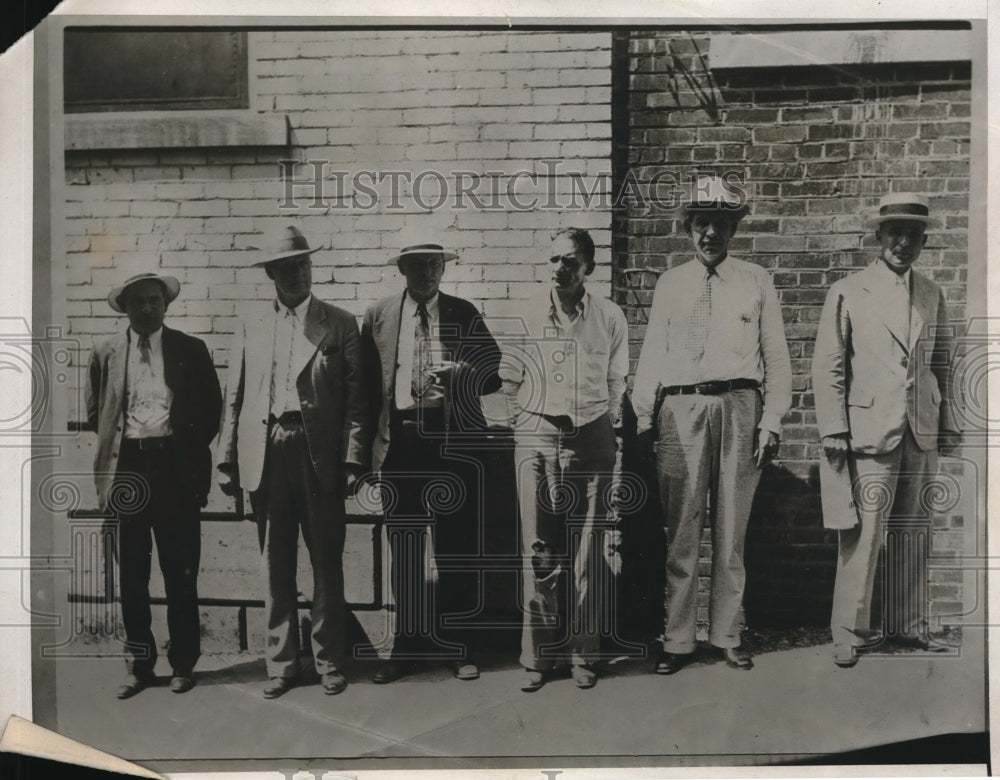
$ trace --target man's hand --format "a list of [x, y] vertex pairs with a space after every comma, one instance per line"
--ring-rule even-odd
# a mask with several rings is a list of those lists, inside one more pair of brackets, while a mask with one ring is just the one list
[[443, 361], [437, 366], [427, 371], [435, 385], [441, 386], [446, 385], [454, 381], [457, 376], [462, 372], [467, 369], [467, 364], [461, 361]]
[[656, 440], [652, 428], [637, 433], [636, 440], [636, 444], [638, 451], [639, 461], [645, 466], [650, 466], [655, 465], [655, 444]]
[[344, 466], [345, 493], [347, 497], [352, 497], [356, 495], [360, 486], [360, 478], [364, 469], [359, 464], [347, 463]]
[[846, 457], [849, 450], [849, 441], [847, 433], [839, 433], [832, 435], [822, 437], [822, 443], [825, 453], [829, 457]]
[[237, 467], [232, 464], [220, 464], [218, 468], [219, 472], [217, 479], [218, 484], [223, 493], [228, 496], [233, 497], [237, 496], [241, 489]]
[[937, 447], [939, 455], [947, 457], [956, 455], [957, 450], [961, 447], [962, 439], [962, 433], [953, 431], [944, 431], [939, 434]]
[[755, 441], [753, 453], [754, 462], [757, 468], [761, 468], [775, 457], [777, 453], [780, 441], [779, 436], [774, 432], [757, 429], [755, 432]]

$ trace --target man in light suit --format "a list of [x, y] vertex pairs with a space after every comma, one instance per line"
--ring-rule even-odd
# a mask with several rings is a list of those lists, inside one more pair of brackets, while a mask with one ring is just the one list
[[[370, 385], [377, 401], [371, 412], [376, 420], [371, 467], [385, 482], [386, 529], [391, 551], [391, 579], [396, 612], [392, 658], [379, 666], [372, 678], [375, 683], [390, 683], [410, 671], [416, 661], [437, 658], [451, 660], [456, 678], [470, 681], [480, 676], [474, 657], [478, 633], [470, 622], [481, 608], [482, 576], [465, 562], [481, 553], [486, 479], [479, 455], [487, 429], [480, 398], [498, 390], [500, 350], [473, 303], [438, 291], [447, 261], [458, 257], [422, 236], [412, 238], [394, 259], [406, 282], [406, 289], [376, 302], [365, 314], [362, 333]], [[432, 588], [423, 550], [429, 544], [438, 572], [437, 588]]]
[[168, 656], [173, 672], [169, 689], [182, 694], [194, 685], [193, 670], [201, 652], [197, 586], [200, 554], [200, 508], [205, 505], [211, 482], [211, 455], [209, 446], [218, 429], [222, 397], [212, 359], [203, 341], [162, 325], [168, 306], [179, 294], [180, 284], [175, 277], [146, 273], [131, 277], [111, 291], [107, 300], [114, 311], [128, 315], [129, 328], [95, 345], [90, 358], [86, 389], [88, 427], [98, 433], [95, 478], [100, 509], [117, 515], [121, 602], [128, 676], [116, 692], [119, 699], [129, 698], [153, 682], [157, 648], [151, 629], [149, 586], [153, 535], [165, 586], [170, 644]]
[[[876, 568], [887, 524], [894, 518], [921, 519], [928, 515], [919, 498], [924, 485], [937, 471], [937, 453], [950, 454], [958, 444], [958, 429], [952, 414], [950, 373], [951, 349], [944, 295], [937, 283], [911, 269], [926, 242], [925, 229], [934, 226], [925, 196], [897, 193], [882, 198], [878, 213], [865, 224], [874, 229], [881, 255], [866, 268], [835, 283], [829, 291], [819, 325], [812, 367], [818, 426], [828, 464], [822, 482], [825, 526], [839, 530], [839, 551], [831, 622], [835, 664], [847, 668], [857, 663], [857, 650], [871, 635], [870, 612]], [[890, 570], [903, 580], [901, 601], [885, 616], [895, 628], [897, 643], [926, 650], [945, 650], [929, 641], [924, 613], [926, 571], [915, 554], [890, 564]], [[840, 482], [830, 477], [845, 465], [848, 478]]]
[[352, 314], [316, 299], [311, 293], [311, 247], [295, 227], [287, 227], [272, 238], [266, 257], [253, 265], [263, 268], [275, 286], [276, 298], [258, 306], [237, 325], [229, 352], [229, 369], [218, 458], [221, 489], [231, 496], [244, 487], [249, 493], [258, 525], [267, 585], [267, 666], [269, 679], [263, 696], [273, 700], [295, 685], [299, 670], [296, 569], [299, 525], [309, 552], [314, 584], [311, 613], [313, 658], [325, 694], [339, 694], [347, 687], [343, 669], [346, 658], [346, 621], [342, 557], [345, 538], [345, 492], [352, 490], [367, 458], [366, 397], [357, 324]]

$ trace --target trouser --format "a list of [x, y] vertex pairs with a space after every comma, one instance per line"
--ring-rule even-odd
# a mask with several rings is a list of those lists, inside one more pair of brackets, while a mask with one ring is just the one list
[[347, 620], [342, 559], [346, 529], [343, 492], [324, 489], [319, 483], [309, 453], [304, 429], [300, 420], [285, 424], [274, 422], [269, 429], [263, 478], [259, 489], [251, 495], [254, 512], [264, 529], [262, 563], [267, 589], [265, 608], [267, 617], [266, 662], [269, 677], [295, 678], [299, 671], [299, 632], [297, 616], [298, 587], [296, 582], [298, 539], [300, 527], [309, 556], [313, 575], [311, 618], [311, 643], [315, 669], [320, 675], [339, 671], [345, 663]]
[[[175, 674], [189, 677], [200, 655], [200, 632], [197, 585], [200, 555], [199, 502], [186, 487], [191, 477], [181, 472], [186, 465], [175, 449], [176, 443], [168, 437], [163, 439], [121, 440], [117, 482], [109, 489], [109, 494], [121, 498], [117, 502], [120, 597], [125, 637], [126, 666], [131, 674], [152, 674], [157, 658], [157, 649], [152, 631], [149, 587], [153, 536], [165, 587], [169, 638], [168, 660]], [[129, 500], [129, 492], [136, 487], [133, 474], [141, 478], [134, 502]]]
[[[459, 439], [446, 453], [444, 409], [432, 408], [419, 412], [400, 413], [394, 409], [390, 416], [390, 445], [382, 469], [386, 530], [390, 551], [390, 580], [395, 606], [392, 658], [396, 660], [448, 659], [454, 661], [469, 659], [482, 642], [475, 618], [484, 608], [484, 581], [477, 559], [482, 556], [485, 484], [487, 478], [475, 448], [464, 448]], [[435, 583], [430, 561], [438, 575]]]
[[665, 621], [662, 642], [664, 651], [681, 654], [694, 651], [696, 644], [698, 561], [702, 530], [707, 515], [712, 527], [712, 558], [709, 615], [711, 644], [726, 648], [740, 646], [740, 613], [745, 585], [744, 542], [753, 498], [761, 474], [753, 460], [754, 436], [761, 413], [761, 398], [756, 390], [747, 389], [714, 395], [665, 395], [658, 417], [657, 466], [660, 493], [667, 533], [665, 597]]
[[834, 643], [860, 646], [872, 635], [871, 612], [874, 582], [879, 558], [884, 542], [890, 540], [886, 571], [887, 590], [895, 595], [882, 606], [886, 635], [913, 637], [925, 632], [926, 578], [926, 561], [931, 534], [927, 508], [922, 504], [921, 495], [925, 483], [937, 473], [937, 452], [921, 450], [908, 426], [902, 440], [890, 453], [869, 455], [851, 452], [855, 504], [858, 510], [859, 523], [852, 528], [839, 531], [839, 548], [831, 622]]
[[597, 661], [605, 619], [604, 608], [612, 604], [612, 575], [603, 557], [602, 538], [607, 526], [615, 456], [614, 432], [608, 415], [577, 428], [566, 418], [550, 418], [524, 413], [515, 432], [515, 454], [521, 524], [522, 578], [522, 608], [523, 617], [521, 665], [544, 672], [569, 660], [571, 664], [588, 664]]

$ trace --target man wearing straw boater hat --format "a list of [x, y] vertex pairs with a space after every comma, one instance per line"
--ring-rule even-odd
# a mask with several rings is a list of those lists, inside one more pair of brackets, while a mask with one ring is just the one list
[[745, 582], [744, 542], [753, 499], [763, 467], [777, 452], [782, 418], [791, 405], [791, 366], [777, 294], [766, 269], [729, 255], [730, 240], [750, 207], [720, 177], [697, 178], [684, 212], [684, 228], [691, 239], [696, 259], [667, 270], [658, 280], [636, 374], [632, 400], [638, 419], [638, 443], [644, 457], [652, 457], [654, 445], [667, 538], [665, 622], [661, 653], [654, 670], [659, 674], [674, 674], [687, 663], [696, 647], [696, 614], [699, 550], [703, 526], [707, 518], [713, 528], [709, 642], [732, 668], [746, 670], [754, 666], [748, 651], [741, 647], [740, 613]]
[[201, 653], [197, 584], [200, 555], [200, 510], [206, 503], [211, 481], [211, 442], [218, 430], [221, 394], [213, 362], [205, 342], [162, 324], [170, 303], [177, 298], [181, 286], [176, 278], [151, 272], [132, 276], [111, 290], [107, 300], [113, 311], [126, 314], [130, 323], [124, 331], [96, 344], [90, 357], [86, 388], [88, 426], [98, 434], [95, 475], [99, 506], [117, 518], [117, 551], [128, 676], [117, 690], [118, 699], [129, 698], [153, 683], [158, 649], [151, 630], [149, 584], [153, 536], [166, 591], [172, 692], [185, 693], [194, 685], [193, 669]]
[[[405, 279], [405, 289], [384, 298], [366, 310], [362, 330], [376, 419], [371, 465], [386, 485], [383, 502], [391, 554], [391, 580], [395, 603], [392, 657], [379, 665], [372, 678], [375, 683], [390, 683], [412, 670], [417, 662], [434, 659], [450, 661], [457, 679], [472, 680], [479, 676], [475, 655], [480, 634], [469, 621], [480, 609], [481, 575], [470, 562], [482, 549], [486, 479], [479, 455], [487, 428], [480, 398], [499, 390], [499, 349], [476, 307], [471, 302], [438, 291], [447, 263], [458, 258], [429, 236], [412, 232], [403, 237], [401, 251], [392, 258]], [[437, 588], [431, 581], [431, 558], [437, 570]]]
[[347, 686], [345, 675], [347, 619], [342, 558], [346, 529], [344, 501], [346, 492], [352, 490], [367, 458], [366, 397], [357, 324], [354, 316], [311, 295], [313, 250], [297, 227], [287, 226], [269, 236], [268, 247], [253, 267], [262, 268], [275, 287], [275, 299], [254, 305], [236, 327], [228, 355], [228, 374], [218, 460], [220, 486], [229, 496], [247, 489], [259, 530], [267, 588], [266, 662], [269, 680], [263, 691], [265, 698], [276, 699], [296, 684], [299, 673], [298, 589], [296, 582], [298, 540], [300, 524], [313, 572], [311, 620], [313, 660], [325, 694], [340, 694]]
[[[869, 266], [832, 284], [821, 316], [812, 366], [818, 428], [824, 449], [820, 473], [825, 527], [838, 530], [839, 550], [831, 621], [836, 665], [847, 668], [857, 663], [857, 649], [873, 641], [870, 615], [875, 573], [885, 533], [894, 520], [926, 521], [928, 510], [922, 497], [925, 484], [937, 473], [937, 453], [950, 454], [958, 444], [958, 428], [953, 416], [950, 378], [951, 348], [944, 294], [938, 284], [912, 269], [926, 243], [926, 229], [938, 226], [923, 195], [903, 193], [886, 195], [864, 227], [874, 229], [880, 255]], [[942, 652], [948, 648], [930, 641], [926, 619], [926, 568], [916, 547], [889, 561], [889, 577], [899, 585], [898, 598], [892, 599], [883, 618], [896, 643], [918, 649]]]

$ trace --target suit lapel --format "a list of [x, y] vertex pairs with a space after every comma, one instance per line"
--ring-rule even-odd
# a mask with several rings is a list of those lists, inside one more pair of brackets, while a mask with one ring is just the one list
[[164, 368], [164, 382], [171, 392], [176, 392], [176, 383], [178, 372], [178, 356], [175, 349], [176, 345], [174, 338], [174, 332], [163, 325], [161, 343]]
[[924, 277], [911, 270], [911, 277], [912, 287], [910, 299], [910, 351], [914, 348], [923, 330], [925, 323], [933, 319], [933, 305], [936, 294]]
[[[314, 348], [308, 351], [302, 350], [299, 364], [291, 366], [291, 372], [293, 376], [297, 377], [309, 362], [315, 353], [317, 349], [321, 348], [329, 332], [326, 323], [326, 313], [316, 297], [312, 296], [306, 312], [303, 327], [305, 337]], [[292, 359], [298, 357], [293, 354]]]
[[376, 325], [376, 342], [381, 345], [380, 349], [386, 388], [391, 389], [395, 382], [398, 357], [399, 332], [400, 328], [402, 308], [405, 297], [405, 292], [401, 295], [388, 299], [379, 319]]
[[113, 395], [112, 406], [123, 407], [126, 393], [126, 376], [128, 345], [128, 331], [126, 330], [117, 337], [112, 345], [108, 360], [108, 389]]
[[894, 291], [890, 286], [892, 280], [888, 275], [887, 270], [880, 267], [883, 262], [880, 258], [868, 266], [863, 286], [875, 299], [872, 304], [871, 311], [885, 326], [891, 335], [905, 352], [909, 353], [909, 340], [907, 330], [907, 322], [903, 322], [894, 314], [892, 306], [886, 305], [886, 301], [890, 299]]

